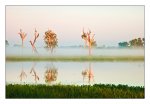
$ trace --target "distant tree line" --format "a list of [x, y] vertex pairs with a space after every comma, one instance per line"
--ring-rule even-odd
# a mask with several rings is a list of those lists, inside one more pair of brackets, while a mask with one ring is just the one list
[[133, 39], [128, 42], [124, 41], [125, 42], [120, 42], [118, 43], [119, 47], [144, 47], [145, 43], [145, 38], [136, 38], [134, 39]]

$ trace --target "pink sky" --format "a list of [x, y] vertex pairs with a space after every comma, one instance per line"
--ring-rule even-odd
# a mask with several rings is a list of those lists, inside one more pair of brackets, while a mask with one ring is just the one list
[[91, 31], [95, 33], [95, 39], [97, 42], [98, 46], [105, 45], [116, 45], [120, 41], [128, 41], [132, 39], [133, 38], [144, 37], [144, 6], [6, 6], [6, 39], [12, 44], [21, 44], [21, 40], [18, 34], [20, 28], [22, 28], [24, 32], [26, 32], [28, 36], [27, 37], [25, 41], [26, 45], [29, 45], [29, 40], [32, 39], [34, 33], [34, 29], [37, 28], [38, 32], [40, 33], [40, 37], [38, 41], [37, 40], [39, 46], [44, 45], [43, 38], [44, 32], [49, 29], [48, 28], [53, 30], [58, 35], [58, 39], [59, 45], [83, 45], [84, 43], [82, 39], [81, 38], [82, 29], [84, 26], [85, 30], [91, 29]]

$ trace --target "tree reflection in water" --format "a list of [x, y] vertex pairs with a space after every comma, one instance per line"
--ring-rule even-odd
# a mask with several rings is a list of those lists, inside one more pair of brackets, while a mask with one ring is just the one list
[[31, 69], [30, 74], [34, 73], [33, 74], [32, 76], [34, 76], [35, 83], [37, 83], [37, 79], [39, 82], [39, 77], [36, 72], [35, 69], [35, 67], [36, 63], [34, 63]]
[[94, 81], [94, 75], [93, 71], [91, 67], [91, 63], [89, 63], [89, 68], [82, 71], [83, 80], [83, 84], [84, 82], [87, 78], [87, 81], [90, 85], [91, 81]]
[[45, 71], [45, 76], [44, 74], [45, 78], [45, 82], [49, 84], [51, 84], [51, 82], [53, 82], [57, 80], [58, 73], [57, 68], [56, 69], [53, 65], [49, 67], [45, 67], [48, 69]]
[[19, 76], [21, 83], [23, 80], [23, 79], [27, 78], [27, 74], [25, 73], [23, 69], [23, 64], [22, 66], [22, 70]]

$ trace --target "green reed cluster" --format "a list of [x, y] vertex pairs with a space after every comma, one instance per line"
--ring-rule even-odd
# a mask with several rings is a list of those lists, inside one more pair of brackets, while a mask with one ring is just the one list
[[17, 84], [13, 85], [14, 84], [8, 84], [10, 85], [6, 85], [6, 98], [144, 98], [144, 87], [138, 87], [140, 86], [135, 87], [126, 85], [120, 85], [102, 84], [95, 84], [91, 86], [92, 85], [80, 85], [82, 86], [76, 85], [63, 85], [59, 84], [55, 85], [30, 85], [26, 84], [22, 85]]

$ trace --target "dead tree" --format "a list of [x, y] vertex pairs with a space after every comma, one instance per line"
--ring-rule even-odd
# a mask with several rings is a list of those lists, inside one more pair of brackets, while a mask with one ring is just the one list
[[24, 31], [23, 33], [21, 28], [20, 31], [18, 34], [20, 35], [22, 42], [22, 47], [24, 47], [24, 41], [27, 35]]
[[37, 53], [38, 55], [38, 52], [35, 46], [35, 43], [37, 39], [39, 36], [39, 34], [35, 28], [34, 40], [32, 42], [31, 40], [29, 41], [32, 47], [33, 52]]

